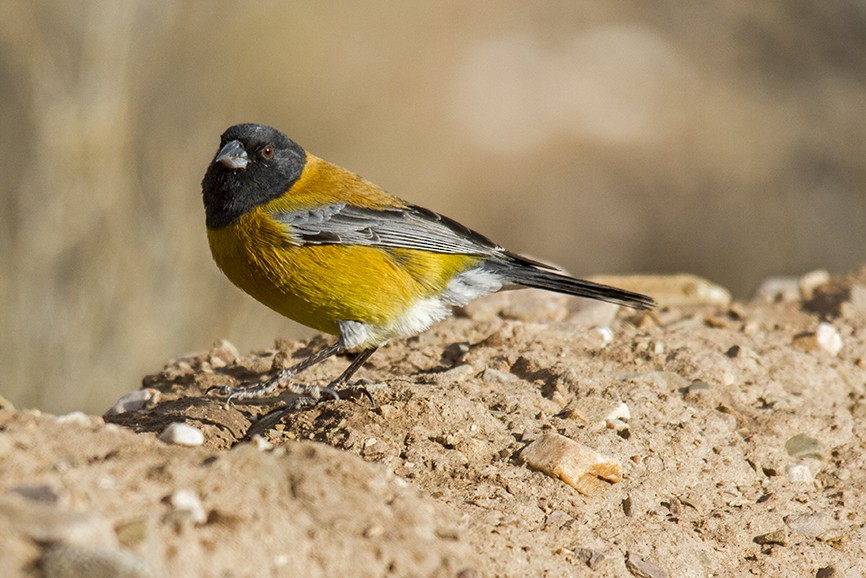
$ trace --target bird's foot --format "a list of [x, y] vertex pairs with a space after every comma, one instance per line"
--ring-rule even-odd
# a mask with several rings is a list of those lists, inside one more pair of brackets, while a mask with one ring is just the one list
[[[330, 385], [339, 395], [341, 399], [353, 400], [364, 397], [368, 400], [374, 409], [379, 406], [366, 386], [370, 383], [368, 380], [358, 380], [360, 381], [350, 384], [340, 384], [334, 383]], [[342, 389], [336, 390], [337, 385], [346, 385]]]
[[207, 389], [207, 395], [215, 392], [219, 395], [226, 397], [227, 404], [247, 399], [261, 398], [271, 393], [278, 388], [288, 386], [291, 388], [290, 382], [295, 373], [288, 370], [284, 370], [279, 372], [272, 377], [265, 381], [251, 385], [234, 387], [228, 386], [217, 386]]

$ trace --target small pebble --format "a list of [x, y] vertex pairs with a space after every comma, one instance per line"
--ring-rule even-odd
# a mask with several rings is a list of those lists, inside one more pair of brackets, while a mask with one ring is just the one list
[[596, 332], [601, 339], [603, 345], [607, 345], [611, 343], [614, 338], [614, 334], [611, 328], [606, 326], [596, 327]]
[[208, 518], [204, 507], [199, 497], [194, 491], [187, 489], [178, 489], [169, 498], [169, 503], [174, 507], [175, 511], [188, 513], [192, 521], [197, 525], [204, 524]]
[[588, 548], [577, 548], [574, 552], [575, 560], [580, 562], [592, 569], [597, 569], [606, 558], [605, 553]]
[[13, 486], [5, 491], [16, 494], [33, 501], [54, 504], [60, 503], [62, 498], [65, 503], [68, 497], [65, 492], [61, 492], [55, 487], [48, 484], [32, 485]]
[[95, 511], [71, 511], [64, 509], [57, 503], [30, 500], [20, 495], [10, 493], [0, 495], [0, 517], [19, 532], [37, 542], [60, 542], [85, 546], [100, 546], [113, 545], [117, 542], [112, 524], [105, 516]]
[[606, 427], [610, 428], [610, 422], [617, 421], [625, 422], [631, 418], [630, 411], [627, 405], [623, 402], [596, 397], [581, 397], [575, 401], [571, 408], [573, 416], [590, 427], [600, 429]]
[[130, 521], [121, 523], [115, 527], [115, 531], [120, 544], [125, 547], [134, 547], [148, 539], [152, 533], [151, 524], [147, 518], [140, 518]]
[[796, 301], [800, 298], [799, 280], [794, 277], [771, 277], [764, 280], [759, 287], [756, 293], [756, 298], [766, 302], [791, 302]]
[[756, 544], [765, 545], [778, 545], [783, 546], [787, 545], [788, 540], [786, 530], [779, 530], [760, 535], [754, 537], [753, 540]]
[[783, 519], [786, 524], [792, 531], [805, 536], [815, 538], [835, 528], [835, 522], [831, 516], [822, 512], [812, 512], [814, 513], [796, 516], [785, 516]]
[[822, 444], [816, 439], [803, 434], [798, 434], [786, 440], [785, 449], [789, 456], [797, 459], [809, 457], [822, 458], [824, 451]]
[[154, 578], [160, 575], [150, 564], [147, 560], [129, 551], [101, 547], [89, 548], [64, 544], [56, 544], [47, 548], [40, 561], [41, 570], [46, 578], [77, 578], [85, 576], [97, 577]]
[[634, 504], [632, 499], [630, 495], [627, 495], [621, 502], [622, 509], [625, 516], [629, 517], [633, 516], [634, 512]]
[[820, 269], [805, 274], [798, 279], [798, 287], [801, 300], [806, 301], [811, 300], [817, 288], [830, 282], [830, 275], [828, 271]]
[[638, 555], [633, 552], [627, 551], [625, 562], [626, 567], [631, 574], [640, 578], [667, 578], [668, 572], [657, 565], [643, 559]]
[[617, 418], [618, 419], [609, 419], [605, 421], [606, 427], [615, 431], [619, 433], [629, 430], [629, 424], [622, 420]]
[[159, 435], [159, 439], [165, 443], [192, 447], [204, 445], [204, 434], [198, 429], [182, 422], [176, 422], [171, 424]]
[[835, 568], [831, 566], [827, 566], [819, 568], [816, 572], [815, 578], [832, 578], [835, 574]]
[[622, 480], [622, 466], [617, 460], [603, 455], [564, 436], [551, 432], [546, 432], [541, 438], [533, 442], [521, 451], [520, 457], [528, 465], [562, 481], [576, 489], [581, 494], [588, 495], [607, 489], [608, 485]]
[[144, 388], [124, 394], [106, 413], [106, 415], [118, 415], [133, 411], [135, 411], [150, 407], [158, 403], [160, 396], [160, 392], [153, 388]]
[[815, 336], [818, 347], [827, 353], [833, 356], [837, 356], [843, 346], [842, 338], [838, 331], [832, 324], [825, 322], [820, 322], [816, 330]]
[[80, 411], [74, 411], [67, 414], [59, 415], [54, 418], [55, 422], [62, 424], [72, 424], [80, 426], [90, 426], [95, 425], [96, 421], [102, 419], [95, 416], [90, 416]]
[[233, 344], [226, 340], [222, 339], [217, 341], [209, 352], [208, 356], [211, 366], [215, 368], [220, 368], [229, 365], [237, 360], [239, 356], [239, 351]]
[[385, 533], [385, 529], [382, 525], [378, 524], [373, 524], [364, 529], [363, 536], [367, 538], [375, 538], [380, 536]]
[[256, 434], [251, 438], [251, 442], [258, 451], [268, 451], [273, 449], [274, 445], [269, 441], [260, 435]]
[[793, 482], [803, 482], [810, 483], [814, 482], [814, 477], [809, 467], [802, 464], [789, 465], [787, 469], [788, 478]]
[[699, 380], [695, 380], [690, 384], [686, 387], [679, 389], [679, 393], [684, 396], [690, 395], [700, 391], [706, 391], [711, 389], [711, 386], [707, 383], [703, 381]]
[[500, 370], [492, 368], [488, 368], [483, 371], [481, 377], [484, 382], [496, 382], [505, 383], [512, 382], [518, 379], [516, 376], [511, 373], [504, 372]]

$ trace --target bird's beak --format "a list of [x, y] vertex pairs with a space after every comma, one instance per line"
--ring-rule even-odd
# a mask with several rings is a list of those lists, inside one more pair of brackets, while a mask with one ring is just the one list
[[232, 140], [222, 147], [215, 158], [214, 162], [219, 162], [229, 169], [245, 169], [249, 162], [249, 157], [247, 152], [239, 140]]

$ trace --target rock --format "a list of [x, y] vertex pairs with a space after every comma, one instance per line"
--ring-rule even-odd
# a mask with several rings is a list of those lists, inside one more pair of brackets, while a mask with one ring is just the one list
[[799, 280], [794, 277], [771, 277], [764, 280], [758, 288], [756, 292], [755, 298], [768, 303], [781, 302], [793, 302], [798, 300], [800, 296]]
[[837, 356], [843, 346], [842, 338], [837, 329], [832, 324], [825, 322], [820, 322], [816, 330], [815, 335], [817, 344], [820, 349], [833, 356]]
[[814, 476], [809, 467], [803, 464], [795, 464], [788, 466], [787, 471], [789, 480], [793, 482], [803, 482], [810, 483], [814, 482]]
[[198, 429], [182, 422], [175, 422], [166, 427], [164, 431], [159, 435], [159, 439], [165, 443], [192, 447], [204, 445], [204, 434]]
[[805, 274], [798, 279], [798, 286], [800, 299], [806, 301], [811, 300], [815, 293], [815, 289], [828, 283], [831, 278], [829, 272], [823, 269], [818, 269]]
[[587, 548], [576, 548], [574, 551], [575, 560], [583, 563], [591, 569], [595, 570], [607, 559], [604, 553], [602, 552]]
[[779, 530], [770, 532], [753, 537], [753, 542], [760, 545], [778, 545], [783, 546], [787, 545], [788, 540], [786, 530]]
[[100, 546], [113, 545], [117, 542], [113, 527], [109, 520], [101, 514], [95, 511], [78, 512], [65, 510], [51, 503], [33, 501], [22, 496], [14, 494], [0, 495], [0, 516], [12, 527], [35, 541], [44, 543], [55, 542], [85, 546]]
[[804, 351], [821, 351], [835, 357], [841, 350], [843, 346], [842, 338], [838, 331], [832, 324], [821, 321], [814, 332], [808, 332], [799, 334], [794, 337], [792, 343], [793, 346]]
[[633, 552], [629, 551], [626, 554], [625, 563], [626, 567], [632, 575], [642, 578], [667, 578], [668, 572], [655, 564], [645, 560]]
[[255, 448], [260, 451], [268, 451], [273, 449], [274, 447], [273, 443], [272, 443], [260, 435], [259, 434], [255, 434], [250, 441]]
[[493, 368], [487, 368], [482, 372], [481, 379], [486, 382], [501, 382], [503, 383], [512, 382], [518, 379], [515, 375]]
[[595, 332], [599, 337], [602, 343], [602, 346], [606, 346], [612, 342], [614, 338], [614, 334], [610, 327], [604, 325], [596, 328]]
[[157, 404], [161, 396], [160, 392], [153, 388], [143, 388], [124, 394], [112, 407], [107, 410], [106, 415], [118, 415], [151, 407]]
[[525, 448], [520, 453], [520, 458], [530, 466], [553, 477], [557, 477], [584, 495], [590, 495], [607, 488], [608, 483], [616, 483], [622, 480], [622, 465], [614, 459], [598, 453], [593, 450], [557, 433], [548, 432]]
[[804, 434], [798, 434], [786, 440], [785, 449], [789, 456], [797, 459], [809, 457], [822, 458], [824, 451], [822, 444], [816, 439]]
[[701, 380], [695, 380], [690, 384], [685, 387], [677, 389], [681, 395], [686, 396], [692, 395], [698, 392], [705, 391], [712, 389], [711, 385]]
[[208, 360], [213, 368], [219, 368], [227, 366], [235, 362], [240, 357], [238, 349], [233, 344], [226, 340], [222, 339], [216, 342], [208, 354]]
[[8, 489], [7, 492], [17, 494], [29, 500], [36, 502], [41, 502], [53, 504], [65, 504], [68, 500], [68, 494], [64, 491], [58, 490], [57, 487], [47, 484], [31, 485], [14, 486]]
[[820, 512], [813, 512], [813, 513], [796, 516], [789, 515], [784, 517], [783, 519], [787, 526], [793, 531], [799, 534], [809, 537], [816, 538], [829, 531], [835, 529], [836, 525], [832, 517], [826, 513]]
[[592, 281], [615, 286], [651, 296], [662, 306], [703, 305], [707, 305], [727, 307], [731, 302], [731, 294], [727, 289], [699, 276], [687, 274], [669, 275], [596, 276], [591, 278]]
[[573, 405], [571, 414], [577, 419], [589, 427], [595, 429], [602, 429], [606, 427], [611, 427], [610, 423], [617, 420], [623, 422], [627, 421], [631, 418], [628, 406], [624, 403], [620, 401], [610, 400], [598, 397], [581, 397], [576, 400]]
[[81, 577], [96, 578], [155, 578], [160, 575], [146, 560], [130, 552], [121, 550], [105, 548], [91, 548], [62, 544], [55, 544], [46, 549], [40, 561], [41, 568], [46, 578], [77, 578]]
[[74, 411], [64, 415], [59, 415], [54, 418], [57, 423], [64, 424], [72, 424], [84, 427], [91, 427], [97, 425], [101, 425], [104, 423], [102, 419], [96, 416], [90, 416], [80, 411]]
[[186, 514], [193, 523], [197, 525], [204, 524], [207, 519], [207, 514], [203, 505], [199, 497], [194, 491], [187, 489], [179, 489], [170, 495], [168, 500], [176, 512]]

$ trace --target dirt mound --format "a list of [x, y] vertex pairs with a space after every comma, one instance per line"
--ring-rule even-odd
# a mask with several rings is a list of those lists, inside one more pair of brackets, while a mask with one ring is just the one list
[[[3, 568], [62, 576], [109, 567], [108, 575], [224, 576], [281, 575], [431, 576], [532, 575], [665, 576], [866, 574], [863, 497], [866, 493], [866, 434], [862, 425], [866, 390], [866, 273], [819, 283], [770, 284], [752, 303], [709, 304], [698, 294], [648, 315], [528, 291], [503, 294], [481, 301], [423, 335], [384, 347], [359, 374], [378, 406], [362, 397], [276, 412], [295, 403], [291, 394], [227, 405], [212, 388], [254, 381], [273, 368], [287, 366], [327, 342], [278, 342], [274, 350], [241, 355], [225, 341], [203, 353], [171, 361], [161, 373], [145, 378], [143, 391], [125, 409], [101, 419], [80, 415], [61, 418], [11, 410], [0, 413], [0, 530]], [[523, 463], [521, 450], [548, 432], [556, 432], [621, 464], [623, 480], [598, 484], [588, 495]], [[203, 447], [180, 447], [156, 439], [175, 421], [191, 425], [203, 434]], [[324, 385], [345, 367], [346, 359], [332, 359], [299, 376], [299, 381]]]

